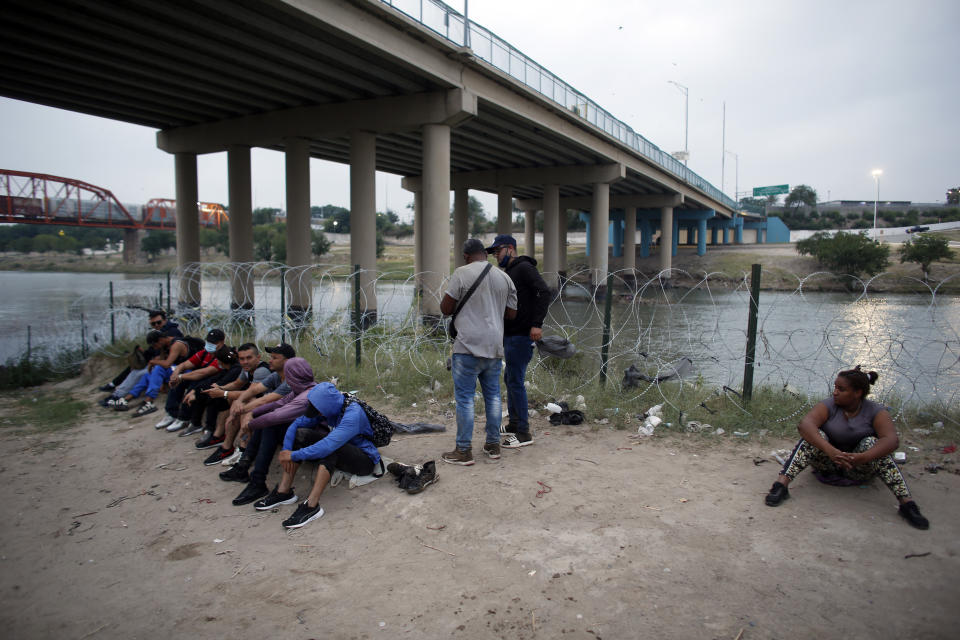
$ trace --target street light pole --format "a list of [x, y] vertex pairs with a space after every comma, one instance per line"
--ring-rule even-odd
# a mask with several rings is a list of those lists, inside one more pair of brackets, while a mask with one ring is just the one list
[[872, 171], [872, 176], [874, 177], [876, 185], [876, 196], [874, 209], [873, 236], [875, 243], [877, 239], [877, 217], [879, 197], [879, 179], [882, 174], [882, 169], [876, 169]]
[[687, 87], [669, 79], [668, 83], [672, 84], [678, 88], [683, 94], [685, 98], [685, 111], [684, 120], [685, 130], [684, 153], [684, 165], [687, 166], [689, 154], [688, 145], [688, 126], [689, 122], [688, 118], [689, 96], [689, 91]]

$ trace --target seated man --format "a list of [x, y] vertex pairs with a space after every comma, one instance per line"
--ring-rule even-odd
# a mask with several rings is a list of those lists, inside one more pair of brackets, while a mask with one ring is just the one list
[[[242, 369], [239, 364], [237, 351], [225, 344], [217, 350], [215, 355], [220, 371], [200, 381], [189, 391], [185, 395], [181, 407], [181, 414], [187, 422], [185, 428], [180, 431], [179, 436], [185, 437], [203, 430], [204, 415], [208, 413], [207, 422], [215, 425], [220, 411], [229, 408], [225, 405], [219, 405], [212, 402], [213, 398], [209, 391], [218, 384], [231, 384], [240, 376]], [[222, 390], [220, 396], [222, 400]]]
[[261, 385], [266, 378], [270, 376], [270, 367], [260, 359], [260, 351], [254, 343], [246, 343], [237, 348], [238, 361], [241, 371], [238, 377], [231, 382], [225, 383], [219, 381], [212, 384], [210, 388], [203, 392], [210, 398], [206, 411], [205, 426], [205, 437], [196, 443], [196, 448], [200, 450], [216, 447], [216, 451], [205, 460], [204, 464], [208, 466], [220, 463], [234, 454], [234, 442], [237, 430], [233, 430], [227, 443], [226, 433], [227, 413], [233, 404], [239, 402], [243, 392], [253, 384]]
[[274, 347], [268, 347], [264, 349], [270, 356], [268, 366], [271, 372], [269, 376], [260, 382], [254, 382], [231, 404], [229, 414], [224, 425], [224, 444], [232, 446], [239, 437], [241, 443], [246, 442], [246, 446], [240, 445], [241, 455], [233, 464], [232, 468], [219, 474], [220, 480], [246, 483], [250, 481], [248, 469], [257, 455], [262, 430], [251, 434], [249, 426], [253, 411], [258, 407], [278, 400], [291, 392], [289, 385], [282, 380], [285, 363], [297, 355], [291, 345], [281, 343]]
[[128, 393], [114, 402], [114, 409], [118, 411], [127, 411], [132, 400], [144, 393], [145, 401], [135, 412], [136, 418], [158, 410], [154, 403], [162, 387], [169, 379], [176, 366], [185, 361], [189, 355], [189, 347], [185, 341], [174, 336], [179, 330], [168, 330], [161, 331], [151, 331], [146, 340], [157, 350], [158, 354], [147, 363], [148, 373], [140, 378]]
[[[215, 357], [216, 350], [225, 345], [225, 333], [219, 329], [213, 329], [208, 332], [203, 349], [195, 353], [187, 360], [178, 364], [171, 374], [169, 381], [170, 390], [168, 394], [165, 406], [167, 415], [154, 427], [158, 429], [165, 428], [169, 432], [175, 432], [185, 427], [187, 423], [181, 416], [181, 404], [186, 393], [203, 380], [222, 371]], [[188, 411], [185, 415], [189, 417]]]
[[236, 506], [248, 504], [267, 495], [266, 478], [275, 453], [289, 424], [304, 413], [308, 404], [308, 392], [315, 386], [313, 369], [304, 358], [293, 358], [286, 361], [284, 368], [284, 378], [292, 391], [279, 400], [261, 406], [254, 410], [249, 425], [254, 434], [259, 433], [259, 445], [248, 485], [232, 502]]
[[319, 499], [335, 470], [358, 475], [370, 475], [380, 462], [380, 454], [372, 442], [373, 430], [362, 407], [352, 402], [344, 410], [345, 397], [332, 383], [320, 383], [308, 393], [309, 406], [304, 414], [287, 428], [279, 458], [284, 471], [280, 483], [268, 496], [254, 505], [257, 510], [268, 510], [280, 504], [291, 504], [298, 500], [293, 489], [294, 478], [301, 461], [317, 460], [319, 464], [311, 491], [290, 518], [281, 523], [287, 529], [299, 528], [324, 515]]
[[[139, 376], [132, 381], [127, 381], [134, 368], [128, 366], [111, 381], [101, 386], [98, 390], [112, 393], [106, 399], [123, 397], [136, 382]], [[162, 310], [151, 310], [148, 317], [151, 330], [158, 331], [169, 330], [175, 339], [183, 337], [178, 324], [167, 319], [166, 312]], [[159, 355], [148, 350], [145, 354], [147, 360]], [[119, 388], [126, 380], [129, 385], [124, 389]], [[101, 401], [101, 406], [106, 406], [105, 402]]]

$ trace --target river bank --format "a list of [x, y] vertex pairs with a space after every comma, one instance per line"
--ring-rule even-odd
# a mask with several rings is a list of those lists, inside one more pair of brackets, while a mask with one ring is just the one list
[[[7, 515], [0, 523], [4, 551], [0, 561], [0, 622], [17, 638], [73, 637], [202, 638], [275, 636], [372, 638], [382, 632], [426, 638], [623, 638], [641, 635], [660, 638], [885, 637], [950, 638], [957, 623], [955, 577], [960, 568], [960, 505], [953, 494], [960, 486], [951, 464], [937, 475], [923, 472], [926, 463], [943, 463], [942, 442], [909, 434], [904, 443], [918, 447], [903, 470], [932, 529], [915, 531], [896, 515], [895, 500], [880, 483], [842, 489], [821, 484], [806, 471], [791, 487], [793, 499], [775, 510], [763, 505], [763, 497], [777, 471], [769, 452], [793, 446], [790, 439], [712, 441], [698, 436], [637, 439], [631, 433], [594, 426], [550, 426], [543, 417], [534, 418], [535, 445], [468, 467], [439, 466], [439, 482], [416, 496], [404, 494], [387, 477], [363, 488], [329, 488], [321, 500], [327, 514], [303, 529], [285, 533], [279, 523], [293, 507], [264, 512], [229, 504], [243, 486], [218, 480], [219, 466], [205, 468], [192, 440], [153, 430], [156, 414], [139, 419], [93, 407], [93, 386], [106, 372], [86, 370], [84, 377], [19, 394], [0, 394], [0, 496]], [[436, 459], [453, 445], [454, 422], [439, 404], [415, 409], [387, 409], [396, 420], [443, 423], [447, 433], [397, 437], [382, 453], [407, 463]], [[65, 402], [87, 404], [56, 424], [32, 409]], [[294, 486], [304, 492], [313, 469], [304, 468]]]
[[[814, 274], [822, 274], [824, 270], [813, 257], [797, 255], [794, 244], [724, 245], [709, 248], [705, 256], [697, 256], [695, 247], [681, 246], [672, 262], [674, 270], [672, 285], [685, 287], [697, 285], [709, 274], [711, 282], [730, 287], [740, 286], [750, 274], [752, 264], [757, 263], [763, 267], [762, 288], [766, 290], [792, 291]], [[82, 256], [49, 253], [45, 254], [0, 254], [0, 270], [62, 272], [77, 273], [164, 274], [177, 268], [175, 255], [158, 256], [153, 262], [133, 265], [124, 264], [120, 256]], [[883, 277], [870, 284], [873, 291], [908, 291], [921, 285], [922, 272], [916, 263], [898, 263], [899, 244], [891, 244], [891, 262]], [[411, 277], [414, 270], [413, 246], [405, 245], [387, 245], [377, 265], [383, 279], [404, 281]], [[933, 263], [930, 275], [931, 287], [947, 280], [946, 292], [960, 293], [960, 253], [952, 260]], [[585, 284], [588, 278], [588, 262], [584, 245], [571, 245], [568, 249], [568, 275]], [[660, 270], [660, 257], [655, 254], [649, 258], [636, 258], [637, 282], [642, 284], [656, 277]], [[350, 266], [349, 245], [334, 244], [329, 254], [316, 258], [318, 264]], [[811, 282], [814, 291], [846, 291], [848, 281], [825, 274]], [[201, 258], [207, 263], [227, 263], [227, 257], [211, 250]], [[624, 258], [611, 256], [608, 269], [617, 273], [624, 268]], [[537, 258], [543, 259], [538, 249]]]

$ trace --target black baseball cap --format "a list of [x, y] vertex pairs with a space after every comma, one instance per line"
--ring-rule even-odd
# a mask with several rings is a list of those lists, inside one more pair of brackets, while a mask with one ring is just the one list
[[503, 246], [510, 245], [516, 248], [517, 244], [515, 239], [513, 236], [506, 234], [501, 234], [496, 236], [492, 245], [486, 248], [486, 252], [490, 253]]
[[225, 341], [225, 334], [222, 330], [218, 329], [211, 329], [207, 334], [205, 340], [211, 343], [216, 343]]
[[281, 355], [288, 359], [296, 357], [295, 349], [290, 345], [285, 343], [281, 343], [272, 347], [265, 347], [264, 351], [268, 353], [276, 353]]

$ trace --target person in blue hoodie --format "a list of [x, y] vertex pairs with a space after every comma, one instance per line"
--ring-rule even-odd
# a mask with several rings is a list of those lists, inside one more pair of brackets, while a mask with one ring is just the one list
[[380, 454], [372, 442], [373, 430], [362, 407], [353, 402], [344, 408], [345, 397], [332, 383], [319, 383], [308, 392], [308, 406], [306, 412], [288, 427], [278, 459], [283, 469], [282, 479], [277, 487], [255, 506], [259, 509], [268, 509], [277, 504], [290, 504], [298, 499], [294, 492], [293, 480], [301, 462], [309, 460], [318, 460], [318, 467], [312, 488], [306, 500], [299, 504], [293, 515], [281, 524], [288, 529], [299, 528], [322, 516], [325, 512], [319, 504], [319, 499], [336, 469], [355, 475], [371, 475], [380, 465]]

